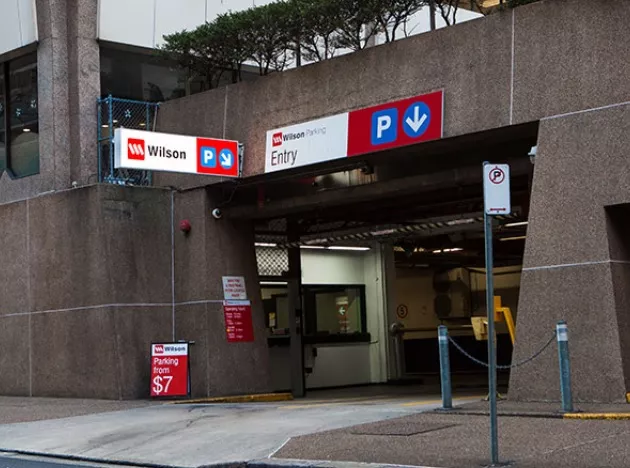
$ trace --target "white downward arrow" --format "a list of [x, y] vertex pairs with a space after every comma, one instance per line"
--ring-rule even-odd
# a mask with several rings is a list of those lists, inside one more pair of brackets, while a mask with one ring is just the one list
[[232, 164], [232, 158], [230, 154], [228, 153], [221, 153], [221, 164], [224, 166], [231, 166]]
[[410, 116], [406, 120], [407, 125], [416, 133], [418, 132], [420, 128], [428, 118], [428, 114], [424, 114], [420, 118], [420, 108], [416, 106], [414, 109], [414, 117], [413, 121]]

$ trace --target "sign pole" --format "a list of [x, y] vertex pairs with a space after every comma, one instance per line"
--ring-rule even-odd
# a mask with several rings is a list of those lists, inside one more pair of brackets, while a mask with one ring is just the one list
[[493, 275], [493, 216], [510, 214], [511, 210], [509, 170], [509, 166], [505, 164], [492, 164], [483, 162], [484, 211], [486, 286], [487, 319], [488, 327], [488, 371], [489, 389], [490, 421], [491, 464], [496, 466], [499, 462], [497, 405], [497, 374], [495, 324], [494, 290]]
[[493, 270], [493, 218], [484, 212], [485, 228], [485, 252], [486, 274], [486, 291], [488, 334], [488, 368], [489, 390], [490, 418], [491, 462], [493, 465], [498, 463], [498, 437], [497, 404], [497, 380], [496, 369], [495, 336], [494, 297]]

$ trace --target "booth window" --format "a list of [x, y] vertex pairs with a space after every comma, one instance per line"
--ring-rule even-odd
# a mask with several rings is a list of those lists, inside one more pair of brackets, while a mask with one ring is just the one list
[[365, 286], [304, 286], [304, 301], [306, 334], [322, 338], [335, 337], [346, 337], [350, 335], [361, 335], [366, 333]]
[[[303, 285], [302, 289], [305, 342], [317, 343], [369, 341], [367, 330], [365, 294], [365, 285]], [[272, 336], [285, 336], [289, 334], [289, 316], [287, 288], [272, 287], [261, 287], [267, 324]]]
[[0, 65], [0, 169], [8, 171], [13, 178], [20, 178], [34, 175], [39, 173], [39, 146], [37, 68], [37, 54], [31, 54]]

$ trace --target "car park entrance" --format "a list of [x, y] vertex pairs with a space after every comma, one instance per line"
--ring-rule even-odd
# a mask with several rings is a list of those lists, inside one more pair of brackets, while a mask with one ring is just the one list
[[[270, 174], [244, 180], [224, 208], [225, 216], [246, 219], [255, 223], [257, 259], [275, 390], [296, 389], [296, 379], [302, 379], [297, 394], [307, 389], [390, 382], [437, 384], [439, 372], [437, 325], [448, 325], [452, 337], [472, 355], [485, 362], [487, 344], [474, 329], [475, 317], [486, 316], [483, 220], [482, 161], [510, 163], [513, 206], [512, 213], [495, 218], [495, 294], [516, 318], [533, 170], [532, 147], [536, 145], [537, 125], [531, 124], [397, 149], [319, 166], [286, 174]], [[484, 386], [485, 369], [453, 350], [450, 360], [456, 386]], [[513, 343], [505, 322], [498, 324], [498, 364], [510, 364]], [[503, 373], [499, 381], [506, 385], [508, 374]]]

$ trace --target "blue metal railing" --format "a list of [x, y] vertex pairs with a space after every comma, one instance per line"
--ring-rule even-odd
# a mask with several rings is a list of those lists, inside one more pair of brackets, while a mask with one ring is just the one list
[[138, 185], [147, 186], [152, 184], [152, 176], [150, 171], [146, 171], [115, 168], [114, 161], [114, 129], [119, 128], [124, 128], [140, 130], [154, 131], [159, 107], [159, 103], [116, 98], [110, 95], [97, 100], [98, 112], [97, 134], [98, 152], [98, 176], [99, 182], [123, 185]]

